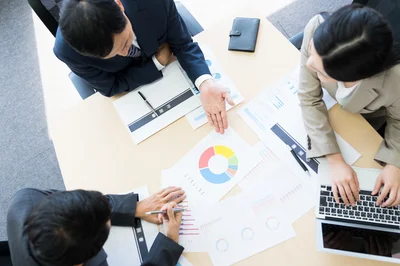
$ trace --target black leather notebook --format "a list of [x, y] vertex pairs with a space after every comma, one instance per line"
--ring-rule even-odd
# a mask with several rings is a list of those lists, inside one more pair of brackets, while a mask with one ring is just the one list
[[254, 52], [257, 40], [258, 33], [260, 21], [260, 19], [256, 18], [252, 18], [238, 17], [234, 19], [232, 29], [230, 35], [229, 50], [233, 51], [237, 51]]

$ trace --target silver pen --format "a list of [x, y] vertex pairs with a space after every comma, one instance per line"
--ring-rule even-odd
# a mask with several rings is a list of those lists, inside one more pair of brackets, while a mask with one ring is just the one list
[[156, 111], [152, 106], [147, 100], [143, 94], [139, 91], [138, 92], [138, 93], [142, 99], [143, 99], [146, 104], [155, 115], [158, 116], [157, 112]]
[[[158, 210], [160, 211], [150, 211], [145, 213], [146, 215], [161, 214], [165, 214], [168, 212], [164, 210], [165, 211]], [[173, 209], [174, 213], [184, 212], [186, 210], [182, 208], [175, 208]]]

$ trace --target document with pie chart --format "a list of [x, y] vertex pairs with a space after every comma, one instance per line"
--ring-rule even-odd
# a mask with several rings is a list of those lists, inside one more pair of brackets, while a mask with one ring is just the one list
[[214, 131], [207, 136], [174, 166], [169, 171], [173, 172], [175, 176], [178, 176], [182, 187], [191, 198], [196, 207], [212, 206], [216, 203], [228, 192], [251, 170], [261, 161], [260, 156], [232, 129], [230, 128], [222, 135]]

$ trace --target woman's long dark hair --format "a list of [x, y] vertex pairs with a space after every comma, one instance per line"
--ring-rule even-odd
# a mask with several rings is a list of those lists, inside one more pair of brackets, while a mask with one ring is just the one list
[[358, 4], [354, 4], [342, 8], [333, 13], [330, 17], [317, 28], [313, 36], [314, 46], [317, 53], [321, 56], [325, 71], [329, 76], [339, 81], [347, 82], [356, 81], [370, 77], [394, 66], [400, 63], [400, 45], [394, 42], [391, 28], [388, 22], [384, 19], [380, 13], [370, 8]]

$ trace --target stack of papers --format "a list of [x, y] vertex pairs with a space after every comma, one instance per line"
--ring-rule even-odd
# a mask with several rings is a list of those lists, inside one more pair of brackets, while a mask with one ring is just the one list
[[[184, 188], [188, 198], [179, 205], [186, 209], [184, 213], [180, 233], [180, 243], [187, 252], [208, 252], [215, 265], [230, 265], [296, 236], [291, 223], [310, 209], [314, 203], [312, 195], [307, 185], [284, 165], [280, 161], [262, 142], [254, 147], [250, 147], [230, 127], [223, 136], [213, 131], [185, 156], [171, 168], [162, 172], [163, 182], [163, 187], [174, 185]], [[237, 183], [243, 190], [242, 194], [220, 201]], [[292, 202], [297, 204], [292, 208]]]
[[[315, 177], [318, 173], [318, 168], [320, 163], [320, 159], [316, 159], [306, 160], [306, 154], [308, 145], [307, 140], [307, 133], [304, 126], [299, 100], [297, 96], [299, 77], [298, 70], [294, 70], [274, 84], [265, 89], [262, 93], [237, 112], [242, 118], [268, 147], [282, 160], [289, 164], [292, 170], [301, 174], [301, 167], [299, 172], [299, 166], [287, 149], [287, 145], [291, 147], [303, 161], [305, 165], [309, 168], [310, 173]], [[345, 161], [350, 165], [354, 164], [361, 156], [353, 147], [336, 133], [336, 139]], [[333, 100], [326, 91], [324, 99], [329, 107], [336, 103]]]

